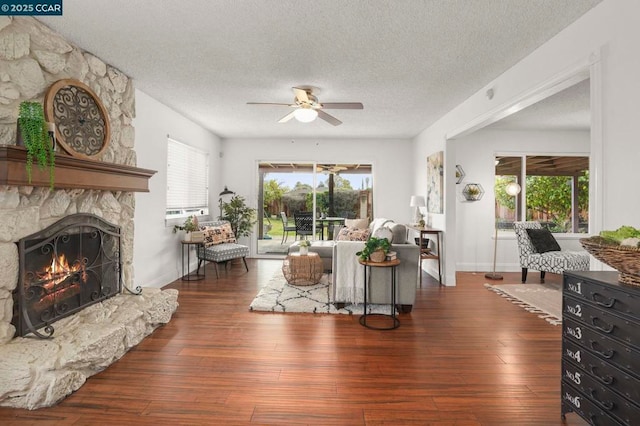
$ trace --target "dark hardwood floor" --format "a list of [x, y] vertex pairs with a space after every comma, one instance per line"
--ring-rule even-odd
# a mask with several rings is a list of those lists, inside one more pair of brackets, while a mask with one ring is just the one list
[[[158, 330], [112, 366], [92, 377], [79, 390], [54, 407], [32, 411], [0, 408], [0, 425], [81, 425], [85, 424], [230, 425], [252, 424], [291, 425], [560, 425], [560, 380], [561, 330], [484, 288], [484, 273], [459, 273], [457, 287], [441, 287], [431, 277], [425, 276], [412, 313], [400, 315], [401, 327], [391, 331], [376, 331], [362, 327], [355, 316], [316, 314], [281, 314], [249, 312], [248, 307], [261, 285], [267, 282], [282, 262], [275, 260], [249, 260], [250, 273], [237, 263], [217, 280], [210, 264], [206, 281], [192, 282], [176, 281], [167, 287], [180, 289], [180, 305], [172, 321]], [[519, 273], [506, 273], [504, 283], [519, 283]], [[567, 416], [566, 425], [584, 425], [574, 414]], [[548, 273], [547, 281], [560, 285], [562, 277]], [[530, 282], [536, 282], [538, 273], [531, 273]]]

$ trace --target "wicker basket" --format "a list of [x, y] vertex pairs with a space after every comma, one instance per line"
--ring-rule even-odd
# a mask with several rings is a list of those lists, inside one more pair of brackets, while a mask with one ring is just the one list
[[382, 262], [385, 260], [386, 256], [384, 250], [377, 250], [370, 254], [370, 261], [373, 262]]
[[640, 286], [640, 248], [637, 247], [606, 244], [601, 237], [590, 237], [592, 238], [581, 239], [580, 242], [585, 249], [597, 259], [615, 269], [619, 271], [619, 281], [625, 284], [636, 286]]

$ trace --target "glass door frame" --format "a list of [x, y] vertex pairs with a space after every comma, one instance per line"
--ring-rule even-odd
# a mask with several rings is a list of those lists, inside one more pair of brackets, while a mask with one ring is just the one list
[[[264, 160], [256, 160], [256, 167], [257, 201], [258, 209], [257, 226], [254, 239], [255, 245], [255, 255], [259, 257], [272, 258], [281, 258], [285, 253], [260, 253], [259, 241], [263, 239], [264, 233], [264, 229], [263, 224], [265, 219], [264, 208], [264, 193], [265, 175], [268, 173], [262, 171], [263, 166], [268, 164], [277, 165], [290, 165], [303, 168], [300, 173], [308, 173], [310, 170], [312, 174], [312, 205], [313, 219], [312, 232], [315, 237], [318, 227], [317, 221], [318, 203], [318, 187], [320, 180], [319, 175], [325, 172], [319, 171], [319, 169], [328, 165], [337, 167], [355, 165], [362, 167], [369, 172], [365, 173], [369, 178], [366, 182], [367, 188], [360, 189], [369, 191], [372, 195], [374, 186], [373, 177], [373, 162], [353, 163], [342, 161], [337, 161], [323, 162], [319, 161], [289, 160], [280, 161]], [[373, 196], [370, 196], [370, 202], [373, 203]], [[373, 206], [371, 206], [371, 216], [373, 213]], [[357, 199], [360, 200], [360, 194]]]

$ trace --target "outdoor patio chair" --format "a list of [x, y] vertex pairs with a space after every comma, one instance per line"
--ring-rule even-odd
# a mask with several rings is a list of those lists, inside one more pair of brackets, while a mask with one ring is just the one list
[[280, 214], [282, 222], [283, 228], [283, 236], [281, 244], [283, 244], [287, 241], [289, 232], [293, 232], [297, 231], [295, 225], [289, 225], [288, 223], [288, 219], [285, 212], [281, 212]]
[[[303, 236], [305, 240], [307, 236], [313, 236], [313, 216], [311, 212], [298, 212], [294, 214], [294, 221], [295, 225], [296, 239], [300, 236], [302, 240]], [[316, 232], [319, 236], [322, 232], [322, 227], [316, 227]]]

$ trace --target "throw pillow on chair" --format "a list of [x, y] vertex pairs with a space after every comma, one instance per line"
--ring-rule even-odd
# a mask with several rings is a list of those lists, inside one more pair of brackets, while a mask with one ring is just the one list
[[541, 229], [525, 229], [530, 239], [533, 246], [537, 253], [544, 253], [554, 251], [561, 251], [561, 248], [553, 235], [549, 230], [543, 228]]

